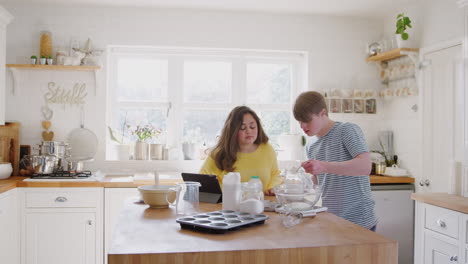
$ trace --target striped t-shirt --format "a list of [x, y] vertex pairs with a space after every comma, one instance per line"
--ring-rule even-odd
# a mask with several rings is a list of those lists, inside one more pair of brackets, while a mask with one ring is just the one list
[[[374, 210], [374, 200], [373, 202], [370, 186], [370, 181], [368, 175], [358, 176], [347, 176], [325, 173], [317, 174], [318, 181], [322, 189], [322, 205], [328, 207], [328, 211], [336, 215], [366, 228], [370, 228], [376, 225], [377, 221]], [[308, 158], [321, 161], [334, 162], [341, 162], [350, 160], [364, 152], [369, 152], [364, 136], [361, 130], [357, 125], [350, 123], [336, 122], [327, 134], [308, 146], [307, 151]]]

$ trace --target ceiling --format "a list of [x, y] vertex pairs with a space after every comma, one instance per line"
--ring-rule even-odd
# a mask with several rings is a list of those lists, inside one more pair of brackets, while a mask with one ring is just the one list
[[268, 12], [276, 13], [321, 14], [326, 15], [351, 16], [376, 17], [400, 12], [399, 7], [406, 7], [414, 5], [425, 0], [0, 0], [0, 3], [13, 4], [41, 4], [54, 5], [77, 6], [109, 6], [120, 7], [124, 6], [145, 7], [174, 8], [182, 8], [212, 10], [241, 11]]

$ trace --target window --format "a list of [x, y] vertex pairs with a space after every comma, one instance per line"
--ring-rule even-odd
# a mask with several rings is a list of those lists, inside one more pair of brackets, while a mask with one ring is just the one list
[[122, 135], [129, 144], [137, 140], [127, 129], [128, 125], [133, 126], [150, 124], [162, 130], [163, 134], [155, 141], [176, 147], [185, 141], [213, 146], [216, 142], [228, 114], [234, 106], [247, 105], [259, 114], [262, 124], [275, 147], [277, 138], [281, 133], [298, 132], [297, 122], [293, 122], [292, 103], [299, 92], [305, 89], [305, 72], [307, 61], [305, 54], [300, 52], [276, 52], [206, 49], [176, 49], [129, 47], [110, 47], [109, 52], [109, 70], [108, 77], [109, 115], [111, 127]]

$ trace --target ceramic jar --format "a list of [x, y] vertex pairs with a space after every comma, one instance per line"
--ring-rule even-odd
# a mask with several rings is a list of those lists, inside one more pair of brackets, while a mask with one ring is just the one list
[[6, 179], [10, 177], [13, 171], [13, 170], [12, 166], [10, 162], [0, 162], [0, 179]]

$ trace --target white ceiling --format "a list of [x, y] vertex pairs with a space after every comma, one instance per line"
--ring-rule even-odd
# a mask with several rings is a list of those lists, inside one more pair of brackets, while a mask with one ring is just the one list
[[57, 5], [80, 6], [124, 6], [147, 7], [180, 8], [187, 8], [211, 10], [248, 11], [282, 13], [319, 14], [345, 16], [355, 16], [374, 17], [396, 13], [402, 11], [398, 9], [414, 5], [425, 0], [0, 0], [0, 3], [15, 4], [19, 3], [24, 4], [38, 4]]

